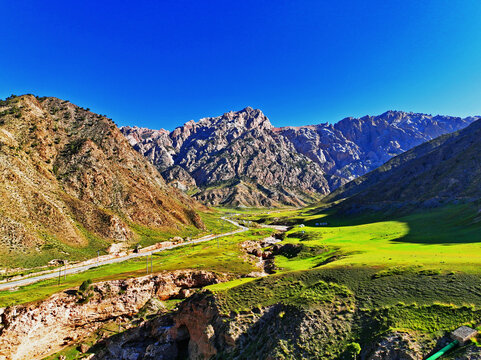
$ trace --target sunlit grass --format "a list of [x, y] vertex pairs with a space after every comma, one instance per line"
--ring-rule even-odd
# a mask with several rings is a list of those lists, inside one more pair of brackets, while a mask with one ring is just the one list
[[[152, 263], [154, 272], [169, 271], [183, 269], [194, 269], [239, 275], [247, 274], [257, 269], [254, 265], [245, 258], [240, 246], [241, 242], [251, 239], [260, 239], [268, 236], [272, 233], [272, 229], [258, 229], [197, 244], [184, 246], [154, 254]], [[43, 281], [23, 287], [15, 291], [0, 291], [0, 307], [16, 304], [35, 301], [43, 299], [54, 293], [70, 288], [79, 286], [85, 280], [90, 279], [95, 282], [141, 276], [146, 275], [146, 256], [118, 263], [100, 266], [78, 274], [68, 275], [65, 281], [62, 276], [59, 286], [57, 278]], [[149, 273], [150, 271], [150, 259], [149, 261]]]
[[[288, 232], [286, 242], [302, 244], [307, 247], [322, 246], [338, 255], [338, 259], [325, 266], [353, 265], [374, 266], [410, 266], [414, 265], [429, 268], [475, 272], [479, 272], [481, 268], [481, 224], [472, 221], [474, 213], [464, 206], [451, 206], [418, 213], [393, 220], [377, 221], [375, 217], [355, 218], [346, 218], [331, 216], [324, 214], [303, 216], [302, 214], [295, 216], [296, 222], [306, 224], [302, 228], [296, 227]], [[296, 270], [312, 268], [326, 257], [323, 253], [316, 258], [295, 257], [290, 259], [278, 257], [277, 264], [286, 270]], [[298, 236], [303, 230], [305, 239], [301, 240]], [[326, 221], [330, 222], [325, 226], [315, 226]]]

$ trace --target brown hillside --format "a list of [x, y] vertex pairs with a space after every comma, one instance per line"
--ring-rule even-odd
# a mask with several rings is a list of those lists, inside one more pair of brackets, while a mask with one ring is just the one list
[[[186, 225], [203, 226], [202, 222], [192, 206], [192, 201], [185, 198], [181, 193], [166, 185], [156, 169], [134, 150], [110, 119], [56, 98], [37, 98], [30, 95], [9, 98], [0, 104], [0, 252], [14, 255], [23, 254], [32, 256], [49, 253], [49, 249], [70, 253], [64, 246], [75, 248], [91, 246], [106, 246], [110, 243], [122, 241], [135, 242], [137, 237], [132, 227], [135, 224], [150, 228], [166, 230], [180, 228]], [[52, 256], [44, 256], [45, 262]]]

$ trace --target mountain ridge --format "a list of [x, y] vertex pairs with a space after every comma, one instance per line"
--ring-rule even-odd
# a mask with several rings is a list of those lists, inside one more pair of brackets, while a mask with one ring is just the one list
[[481, 170], [478, 159], [481, 149], [477, 141], [481, 135], [481, 120], [477, 120], [464, 129], [438, 137], [430, 141], [417, 146], [410, 150], [395, 157], [377, 169], [342, 186], [324, 199], [326, 203], [344, 200], [338, 205], [339, 209], [357, 211], [364, 208], [377, 210], [391, 208], [408, 208], [412, 206], [432, 207], [452, 203], [477, 201], [481, 196], [479, 189]]
[[[246, 206], [277, 206], [282, 205], [303, 206], [331, 192], [343, 184], [376, 168], [395, 156], [433, 138], [463, 128], [480, 117], [469, 117], [465, 118], [389, 110], [380, 115], [359, 118], [347, 117], [334, 124], [327, 123], [293, 127], [274, 127], [261, 110], [247, 107], [237, 112], [231, 111], [220, 116], [204, 118], [196, 122], [192, 120], [170, 132], [166, 130], [155, 130], [133, 127], [122, 127], [121, 130], [132, 146], [156, 166], [168, 182], [194, 195], [198, 200], [211, 205]], [[250, 172], [244, 169], [245, 163], [241, 156], [248, 157]], [[253, 155], [254, 152], [267, 154], [265, 156]], [[270, 168], [275, 162], [282, 166]], [[227, 186], [235, 182], [234, 188]], [[205, 146], [207, 141], [214, 145]], [[219, 161], [219, 157], [224, 157], [224, 161]]]

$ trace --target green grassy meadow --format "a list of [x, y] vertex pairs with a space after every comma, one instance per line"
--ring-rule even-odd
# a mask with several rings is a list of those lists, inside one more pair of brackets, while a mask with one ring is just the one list
[[[447, 271], [458, 271], [479, 273], [481, 269], [481, 222], [475, 208], [470, 205], [455, 205], [392, 218], [375, 214], [342, 217], [326, 213], [316, 213], [315, 209], [281, 211], [263, 215], [253, 214], [243, 218], [269, 223], [291, 223], [294, 227], [287, 232], [285, 242], [304, 245], [301, 255], [290, 259], [281, 256], [277, 258], [277, 265], [285, 271], [314, 268], [327, 259], [334, 256], [333, 261], [323, 266], [335, 266], [414, 267]], [[316, 223], [328, 223], [317, 227]], [[305, 227], [298, 227], [303, 223]]]
[[[362, 344], [369, 344], [378, 336], [389, 331], [406, 331], [426, 335], [432, 340], [462, 325], [479, 326], [481, 322], [481, 227], [476, 207], [471, 205], [453, 205], [402, 215], [368, 213], [360, 215], [341, 216], [314, 208], [246, 213], [239, 215], [242, 219], [268, 224], [289, 224], [293, 227], [286, 233], [283, 242], [297, 245], [301, 249], [296, 254], [276, 255], [277, 274], [260, 279], [248, 280], [243, 279], [207, 287], [216, 297], [224, 314], [242, 313], [251, 309], [277, 304], [313, 311], [321, 311], [325, 304], [340, 304], [354, 313], [352, 338]], [[346, 340], [339, 338], [337, 342]]]
[[[214, 213], [203, 215], [203, 219], [210, 231], [214, 233], [229, 231], [235, 227], [219, 219], [225, 213], [237, 213], [240, 220], [249, 220], [267, 224], [290, 224], [294, 227], [287, 232], [283, 242], [302, 245], [301, 251], [294, 257], [278, 255], [275, 261], [280, 273], [321, 268], [352, 267], [366, 267], [388, 272], [457, 272], [479, 274], [481, 267], [481, 223], [477, 221], [477, 213], [470, 205], [458, 205], [387, 219], [375, 214], [343, 217], [321, 212], [314, 208], [273, 210], [257, 209], [221, 209]], [[154, 272], [181, 269], [202, 269], [227, 273], [237, 276], [247, 274], [255, 269], [244, 258], [238, 244], [249, 239], [257, 240], [270, 235], [275, 230], [267, 229], [254, 229], [249, 232], [219, 239], [219, 248], [216, 240], [154, 254]], [[86, 279], [98, 281], [145, 275], [145, 260], [141, 258], [117, 264], [106, 265], [80, 274], [71, 275], [58, 286], [57, 280], [49, 280], [26, 286], [16, 291], [0, 291], [0, 307], [17, 303], [39, 300], [57, 291], [76, 286]], [[172, 234], [154, 233], [142, 229], [143, 244], [155, 243]], [[237, 285], [235, 281], [219, 286], [228, 288]], [[315, 226], [325, 222], [329, 223], [324, 226]]]

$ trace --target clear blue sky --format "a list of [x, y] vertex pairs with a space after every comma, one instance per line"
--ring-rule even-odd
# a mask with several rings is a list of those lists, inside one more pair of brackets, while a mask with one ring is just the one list
[[118, 124], [172, 129], [191, 119], [217, 115], [250, 106], [262, 109], [276, 126], [334, 122], [344, 117], [380, 113], [390, 109], [456, 115], [481, 114], [481, 0], [321, 1], [254, 0], [156, 1], [49, 1], [2, 1], [0, 12], [0, 97], [4, 98], [11, 94], [33, 93], [42, 96], [57, 96], [109, 116]]

